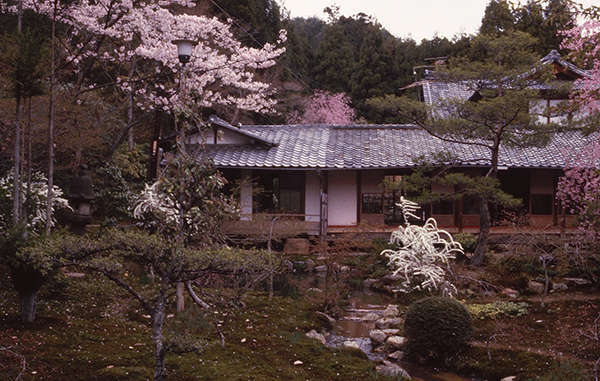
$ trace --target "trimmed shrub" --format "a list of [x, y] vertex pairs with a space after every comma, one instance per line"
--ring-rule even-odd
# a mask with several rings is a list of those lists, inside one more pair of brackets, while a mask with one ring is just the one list
[[458, 234], [453, 234], [453, 236], [454, 240], [459, 242], [462, 246], [465, 252], [470, 252], [470, 253], [474, 252], [475, 248], [476, 248], [477, 242], [478, 237], [476, 235], [468, 233], [456, 233]]
[[462, 304], [452, 298], [440, 297], [429, 297], [416, 301], [410, 305], [405, 318], [404, 333], [408, 340], [408, 352], [412, 355], [417, 355], [438, 360], [443, 360], [465, 348], [472, 334], [472, 321], [470, 313]]

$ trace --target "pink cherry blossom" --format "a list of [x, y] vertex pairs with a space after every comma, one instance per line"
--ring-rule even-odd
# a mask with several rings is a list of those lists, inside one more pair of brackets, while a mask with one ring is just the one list
[[344, 125], [353, 124], [356, 115], [354, 110], [350, 105], [350, 99], [343, 93], [336, 93], [334, 94], [320, 90], [316, 90], [311, 98], [304, 104], [304, 110], [302, 114], [296, 113], [292, 113], [288, 118], [288, 123], [305, 124], [321, 124]]

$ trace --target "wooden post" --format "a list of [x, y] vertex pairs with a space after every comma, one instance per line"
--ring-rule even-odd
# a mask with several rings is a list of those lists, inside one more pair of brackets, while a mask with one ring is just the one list
[[457, 220], [458, 232], [461, 233], [463, 232], [463, 199], [462, 197], [457, 200]]
[[176, 311], [179, 312], [183, 312], [185, 307], [184, 302], [184, 282], [179, 282], [178, 281], [176, 290], [177, 298], [176, 297], [177, 301]]
[[252, 191], [253, 193], [252, 176], [252, 170], [242, 170], [241, 175], [242, 180], [241, 183], [240, 195], [241, 213], [240, 221], [252, 221], [253, 217], [253, 198]]
[[357, 170], [356, 181], [357, 185], [356, 189], [357, 193], [357, 212], [356, 210], [357, 216], [357, 226], [360, 225], [361, 221], [360, 217], [361, 213], [362, 199], [362, 179], [361, 172]]
[[323, 172], [319, 171], [320, 189], [320, 238], [322, 242], [326, 240], [328, 224], [328, 205], [327, 182], [327, 174]]

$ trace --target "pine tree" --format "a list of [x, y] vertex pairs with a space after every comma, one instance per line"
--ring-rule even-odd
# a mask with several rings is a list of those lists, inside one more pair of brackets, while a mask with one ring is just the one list
[[[437, 138], [450, 142], [484, 147], [489, 154], [484, 158], [488, 163], [488, 169], [482, 179], [476, 183], [485, 184], [490, 190], [478, 193], [480, 210], [480, 233], [477, 247], [472, 261], [475, 265], [483, 263], [491, 222], [488, 202], [495, 198], [494, 191], [497, 175], [500, 146], [524, 147], [542, 145], [548, 140], [551, 130], [537, 123], [536, 118], [529, 115], [529, 100], [536, 97], [537, 93], [529, 88], [530, 79], [520, 75], [533, 67], [538, 60], [534, 52], [535, 39], [525, 33], [516, 31], [507, 33], [498, 37], [486, 35], [477, 36], [473, 42], [473, 49], [477, 51], [476, 60], [459, 59], [451, 60], [449, 69], [440, 75], [439, 80], [459, 83], [476, 94], [471, 100], [459, 99], [447, 99], [433, 105], [428, 105], [405, 97], [399, 110], [400, 115], [421, 127]], [[539, 81], [545, 80], [544, 76], [540, 74]]]

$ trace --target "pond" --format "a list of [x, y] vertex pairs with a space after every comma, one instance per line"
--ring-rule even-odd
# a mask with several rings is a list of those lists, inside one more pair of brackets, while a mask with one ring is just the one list
[[[364, 320], [368, 314], [376, 314], [382, 317], [389, 304], [398, 304], [398, 301], [391, 296], [369, 290], [353, 290], [342, 314], [333, 325], [333, 329], [326, 338], [326, 345], [333, 348], [339, 348], [347, 341], [354, 341], [372, 362], [381, 362], [386, 359], [386, 353], [380, 352], [374, 349], [369, 335], [370, 331], [376, 328], [375, 320]], [[440, 371], [409, 362], [404, 359], [397, 363], [410, 374], [413, 380], [421, 381], [481, 381], [480, 379], [463, 377], [453, 373]], [[324, 286], [323, 276], [317, 273], [294, 276], [300, 280], [300, 284], [313, 286], [305, 288], [314, 290]]]

